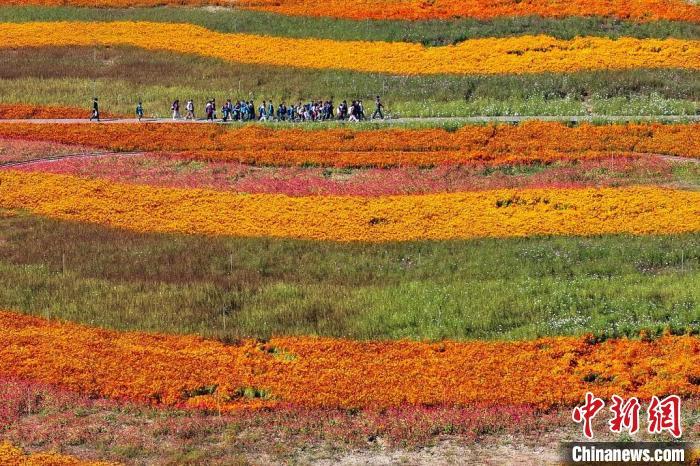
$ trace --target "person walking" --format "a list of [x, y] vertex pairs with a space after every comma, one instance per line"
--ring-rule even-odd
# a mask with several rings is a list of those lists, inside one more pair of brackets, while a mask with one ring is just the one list
[[372, 116], [372, 119], [374, 119], [378, 114], [381, 119], [385, 119], [383, 114], [382, 109], [384, 106], [381, 101], [380, 96], [377, 95], [375, 101], [375, 110]]
[[138, 120], [140, 123], [144, 115], [144, 111], [143, 108], [142, 103], [143, 102], [139, 101], [136, 107], [136, 108], [135, 112]]
[[358, 120], [356, 113], [357, 109], [357, 102], [352, 100], [352, 104], [348, 107], [348, 122], [357, 122]]
[[212, 100], [208, 100], [206, 105], [205, 108], [205, 112], [207, 121], [211, 121], [214, 122], [214, 104]]
[[186, 102], [186, 115], [185, 119], [188, 120], [194, 120], [195, 118], [194, 110], [195, 110], [193, 101], [194, 100], [190, 99]]
[[232, 104], [231, 99], [227, 99], [225, 103], [222, 108], [222, 112], [223, 122], [229, 121], [228, 120], [228, 119], [232, 114], [233, 105]]
[[267, 120], [266, 115], [266, 102], [264, 99], [258, 109], [259, 114], [260, 116], [259, 121], [263, 121]]
[[99, 112], [98, 99], [97, 97], [93, 97], [92, 106], [92, 111], [90, 119], [91, 122], [94, 119], [96, 119], [98, 123], [100, 121], [99, 116]]
[[180, 113], [180, 106], [179, 99], [175, 99], [171, 105], [172, 117], [173, 121], [181, 118]]
[[347, 101], [343, 100], [338, 109], [338, 119], [341, 120], [345, 120], [347, 117], [348, 108]]
[[274, 107], [272, 100], [270, 99], [268, 103], [267, 114], [268, 119], [271, 121], [273, 121], [275, 112], [273, 111], [275, 110]]

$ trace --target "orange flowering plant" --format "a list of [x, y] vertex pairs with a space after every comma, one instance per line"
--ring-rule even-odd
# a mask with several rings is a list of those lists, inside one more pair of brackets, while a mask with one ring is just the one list
[[400, 75], [532, 73], [614, 69], [659, 68], [700, 69], [700, 42], [691, 40], [583, 37], [563, 41], [546, 35], [472, 39], [454, 45], [439, 47], [426, 47], [421, 44], [393, 42], [338, 41], [325, 39], [289, 38], [215, 32], [195, 25], [140, 22], [30, 22], [26, 23], [0, 23], [0, 48], [56, 46], [106, 46], [121, 45], [219, 58], [231, 62], [315, 69], [339, 69]]
[[194, 234], [299, 238], [338, 241], [370, 241], [374, 242], [485, 237], [504, 237], [542, 235], [591, 235], [620, 233], [643, 234], [679, 233], [700, 231], [700, 192], [653, 187], [493, 190], [473, 192], [373, 197], [343, 196], [316, 196], [294, 197], [278, 194], [240, 194], [203, 189], [171, 188], [126, 184], [61, 175], [15, 171], [0, 171], [0, 208], [24, 209], [49, 217], [108, 225], [140, 232], [177, 232]]
[[346, 167], [427, 166], [442, 164], [506, 164], [606, 158], [617, 155], [629, 157], [652, 154], [700, 157], [700, 124], [662, 124], [658, 123], [607, 125], [582, 124], [572, 128], [562, 123], [532, 121], [516, 125], [464, 126], [455, 131], [440, 129], [384, 129], [370, 130], [334, 129], [308, 131], [301, 129], [276, 129], [254, 126], [232, 129], [221, 126], [166, 124], [126, 124], [97, 126], [80, 124], [0, 124], [0, 137], [81, 145], [116, 151], [172, 152], [183, 158], [219, 161], [227, 160], [262, 165], [317, 165]]
[[105, 462], [83, 461], [71, 456], [51, 452], [45, 453], [25, 454], [21, 449], [14, 447], [8, 442], [0, 442], [0, 464], [7, 466], [116, 466], [117, 463]]
[[[82, 119], [87, 118], [90, 114], [92, 110], [73, 107], [57, 106], [43, 106], [23, 104], [0, 104], [0, 120], [7, 119]], [[103, 113], [102, 116], [110, 118], [117, 116], [110, 113]]]
[[363, 341], [306, 337], [273, 338], [265, 343], [249, 339], [231, 345], [196, 337], [110, 331], [41, 319], [11, 312], [0, 312], [0, 372], [91, 394], [138, 402], [229, 411], [243, 408], [272, 407], [280, 403], [306, 407], [383, 408], [404, 405], [527, 405], [543, 408], [572, 405], [580, 401], [586, 391], [594, 388], [599, 397], [615, 395], [646, 397], [660, 393], [675, 393], [686, 397], [699, 395], [700, 338], [692, 336], [664, 336], [657, 340], [608, 340], [598, 343], [586, 337], [564, 337], [512, 342], [482, 341], [453, 342]]
[[572, 16], [600, 16], [643, 21], [651, 21], [663, 19], [696, 22], [700, 21], [700, 8], [683, 0], [637, 0], [633, 2], [626, 0], [570, 0], [566, 2], [551, 0], [530, 0], [526, 2], [515, 0], [436, 0], [429, 2], [418, 0], [383, 0], [380, 7], [371, 0], [166, 0], [0, 0], [0, 5], [35, 5], [56, 6], [69, 5], [89, 7], [95, 6], [116, 8], [190, 5], [191, 6], [216, 5], [274, 12], [288, 15], [336, 17], [354, 19], [396, 19], [415, 20], [461, 18], [465, 17], [483, 19], [519, 16], [563, 17]]
[[353, 19], [403, 19], [416, 20], [462, 18], [467, 17], [485, 20], [501, 17], [540, 16], [545, 17], [598, 16], [645, 21], [664, 19], [696, 22], [700, 21], [700, 7], [678, 0], [644, 0], [631, 2], [624, 0], [572, 0], [564, 2], [553, 0], [530, 0], [526, 2], [515, 0], [437, 0], [429, 2], [418, 0], [384, 0], [378, 9], [376, 2], [369, 0], [348, 1], [344, 0], [238, 0], [241, 7], [290, 15], [339, 17]]

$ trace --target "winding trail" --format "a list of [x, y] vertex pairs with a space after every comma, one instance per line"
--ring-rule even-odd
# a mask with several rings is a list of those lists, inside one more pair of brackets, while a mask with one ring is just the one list
[[[440, 122], [487, 123], [491, 122], [510, 123], [516, 123], [533, 120], [546, 121], [585, 122], [599, 121], [616, 122], [649, 121], [688, 122], [700, 122], [700, 115], [680, 116], [675, 115], [661, 116], [610, 116], [588, 115], [574, 115], [570, 116], [489, 116], [467, 117], [391, 118], [370, 121], [381, 124], [394, 124], [412, 122]], [[94, 158], [104, 156], [130, 156], [143, 155], [145, 151], [120, 152], [95, 150], [90, 152], [78, 152], [55, 156], [50, 156], [18, 161], [0, 162], [0, 169], [31, 165], [36, 163], [60, 161], [68, 159], [87, 158]], [[0, 119], [0, 123], [21, 124], [131, 124], [140, 122], [134, 118], [112, 118], [94, 122], [84, 119]], [[209, 122], [205, 119], [191, 120], [173, 120], [169, 118], [143, 118], [141, 123], [174, 124], [205, 124]], [[689, 157], [658, 154], [643, 154], [644, 156], [655, 157], [674, 163], [700, 163], [700, 159]], [[256, 122], [223, 122], [219, 120], [213, 124], [227, 125], [250, 124], [281, 125], [287, 126], [300, 125], [323, 125], [327, 122], [299, 123], [275, 122], [264, 123]], [[353, 125], [349, 122], [335, 120], [326, 123], [336, 123]]]
[[21, 166], [31, 165], [36, 163], [51, 162], [56, 162], [68, 159], [91, 158], [95, 158], [105, 156], [116, 156], [120, 157], [125, 156], [132, 156], [144, 154], [144, 151], [124, 152], [96, 151], [94, 152], [86, 152], [67, 154], [55, 156], [49, 156], [19, 161], [0, 162], [0, 169], [11, 168]]
[[[0, 170], [22, 166], [32, 165], [38, 163], [53, 162], [57, 162], [69, 159], [108, 157], [110, 156], [117, 157], [125, 157], [142, 155], [146, 155], [148, 152], [140, 151], [125, 152], [103, 151], [97, 151], [93, 152], [85, 152], [35, 158], [20, 161], [0, 162]], [[673, 163], [689, 163], [700, 164], [700, 159], [691, 157], [666, 155], [654, 153], [641, 153], [635, 155], [658, 158]]]
[[[388, 118], [381, 120], [366, 120], [362, 123], [396, 124], [409, 123], [488, 123], [492, 122], [515, 123], [533, 120], [543, 121], [582, 122], [594, 122], [598, 121], [609, 122], [661, 121], [668, 122], [700, 122], [700, 115], [640, 115], [618, 116], [594, 115], [542, 116], [484, 116], [462, 117], [434, 117]], [[64, 124], [128, 124], [139, 123], [136, 118], [119, 118], [103, 119], [98, 122], [90, 121], [85, 117], [84, 119], [10, 119], [0, 120], [0, 123]], [[248, 122], [244, 123], [231, 121], [225, 123], [218, 119], [215, 124], [234, 125], [247, 124], [304, 125], [345, 124], [352, 125], [352, 122], [334, 120], [326, 122], [298, 123], [280, 122]], [[202, 124], [210, 123], [206, 119], [188, 120], [173, 120], [169, 118], [143, 118], [141, 123]]]
[[683, 163], [687, 162], [699, 164], [700, 163], [700, 159], [691, 157], [679, 156], [668, 155], [658, 154], [645, 154], [648, 156], [652, 156], [674, 163]]

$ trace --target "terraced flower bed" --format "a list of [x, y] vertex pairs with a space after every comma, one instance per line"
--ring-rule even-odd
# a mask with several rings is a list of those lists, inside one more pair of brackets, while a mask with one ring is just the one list
[[[0, 150], [0, 454], [0, 464], [217, 464], [450, 462], [455, 459], [494, 464], [556, 462], [560, 442], [583, 438], [570, 413], [591, 393], [608, 403], [616, 394], [648, 405], [653, 397], [680, 396], [681, 440], [698, 440], [700, 275], [700, 91], [700, 6], [679, 0], [548, 1], [285, 0], [270, 2], [188, 0], [0, 1]], [[363, 100], [367, 117], [377, 95], [391, 121], [275, 121], [220, 124], [169, 120], [172, 101], [194, 99], [197, 117], [208, 99], [280, 104]], [[593, 424], [597, 440], [665, 440], [678, 433], [611, 433], [602, 415]], [[86, 122], [93, 96], [109, 121], [128, 118], [142, 102], [146, 121]], [[561, 121], [519, 121], [534, 115], [557, 116]], [[489, 121], [504, 114], [514, 123]]]

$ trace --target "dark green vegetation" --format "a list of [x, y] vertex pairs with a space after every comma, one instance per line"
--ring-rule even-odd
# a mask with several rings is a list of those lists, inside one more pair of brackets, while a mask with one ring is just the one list
[[653, 115], [694, 113], [700, 100], [700, 83], [696, 72], [676, 70], [640, 70], [585, 72], [570, 74], [555, 74], [488, 76], [442, 76], [406, 77], [338, 71], [317, 71], [246, 65], [234, 65], [214, 59], [121, 47], [47, 47], [35, 49], [0, 50], [0, 102], [51, 105], [87, 106], [92, 95], [100, 96], [103, 111], [131, 114], [139, 97], [143, 100], [146, 114], [166, 115], [173, 99], [193, 98], [200, 104], [212, 95], [218, 98], [272, 99], [276, 102], [315, 98], [333, 98], [337, 101], [359, 97], [371, 100], [375, 94], [382, 94], [390, 114], [403, 116], [538, 115], [604, 114], [609, 115]]
[[471, 38], [545, 34], [564, 39], [570, 39], [577, 36], [589, 36], [655, 38], [672, 37], [686, 39], [700, 39], [700, 25], [691, 23], [664, 21], [638, 23], [607, 18], [581, 18], [573, 17], [558, 19], [534, 17], [498, 18], [488, 21], [468, 19], [420, 21], [378, 20], [363, 20], [293, 17], [270, 13], [218, 8], [149, 8], [115, 9], [62, 7], [0, 7], [0, 22], [59, 21], [147, 21], [196, 24], [211, 30], [302, 38], [310, 37], [340, 40], [360, 40], [417, 42], [427, 45], [443, 45], [456, 43]]
[[636, 335], [642, 327], [656, 331], [666, 327], [680, 330], [700, 327], [700, 234], [680, 236], [498, 239], [370, 245], [264, 239], [211, 238], [173, 235], [141, 235], [95, 226], [56, 221], [21, 214], [0, 219], [0, 306], [40, 315], [115, 328], [194, 333], [226, 339], [247, 336], [265, 337], [274, 334], [300, 334], [363, 338], [530, 338], [542, 335], [594, 333], [606, 335]]

